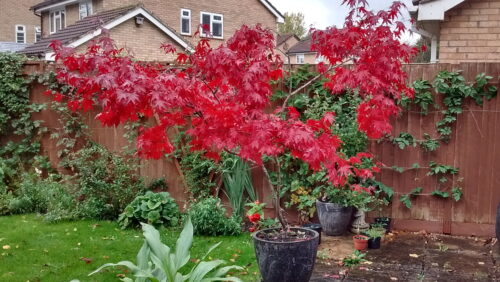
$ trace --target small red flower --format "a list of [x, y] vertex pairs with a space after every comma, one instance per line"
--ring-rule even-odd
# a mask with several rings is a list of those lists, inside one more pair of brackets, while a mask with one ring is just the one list
[[249, 220], [253, 223], [255, 223], [259, 221], [261, 217], [260, 218], [260, 214], [256, 213], [257, 214], [253, 214], [248, 216]]

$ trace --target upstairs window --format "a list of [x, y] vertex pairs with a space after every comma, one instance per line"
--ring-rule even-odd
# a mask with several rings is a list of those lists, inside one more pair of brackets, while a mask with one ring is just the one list
[[191, 35], [191, 10], [185, 9], [181, 9], [181, 34], [186, 35]]
[[296, 63], [299, 64], [304, 64], [305, 62], [305, 55], [303, 54], [297, 54], [296, 57]]
[[16, 43], [26, 43], [26, 27], [23, 25], [16, 25], [15, 27]]
[[41, 28], [40, 26], [36, 26], [34, 27], [35, 33], [35, 42], [37, 42], [41, 40]]
[[212, 37], [222, 39], [223, 37], [223, 16], [220, 14], [209, 13], [205, 12], [201, 12], [201, 19], [202, 29], [201, 33], [204, 37], [208, 31]]
[[92, 15], [92, 3], [91, 1], [87, 1], [79, 4], [79, 18], [80, 20], [88, 16]]
[[51, 11], [50, 14], [50, 33], [54, 33], [57, 32], [62, 29], [65, 28], [66, 21], [65, 14], [65, 10], [59, 10], [57, 11]]

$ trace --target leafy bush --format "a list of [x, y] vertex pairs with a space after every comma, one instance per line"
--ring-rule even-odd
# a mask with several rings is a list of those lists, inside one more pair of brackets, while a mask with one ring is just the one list
[[[171, 248], [161, 242], [160, 233], [152, 225], [142, 224], [143, 233], [145, 238], [144, 242], [137, 256], [137, 265], [129, 261], [123, 261], [115, 264], [109, 263], [102, 266], [88, 275], [92, 275], [100, 271], [104, 268], [112, 266], [123, 266], [129, 268], [132, 273], [136, 278], [136, 281], [146, 281], [146, 279], [163, 282], [172, 281], [233, 281], [237, 282], [242, 281], [238, 278], [234, 277], [226, 277], [227, 273], [232, 270], [243, 270], [242, 267], [233, 265], [222, 267], [226, 262], [222, 260], [203, 261], [220, 243], [213, 246], [207, 252], [191, 269], [187, 274], [184, 267], [190, 260], [190, 249], [192, 245], [193, 237], [193, 226], [189, 218], [177, 241], [175, 251], [171, 251]], [[125, 281], [132, 281], [128, 277]]]
[[218, 236], [219, 235], [237, 235], [241, 234], [241, 218], [234, 215], [230, 217], [226, 217], [226, 209], [221, 204], [220, 199], [211, 197], [200, 200], [199, 202], [194, 203], [190, 206], [189, 213], [194, 226], [194, 233], [198, 235]]
[[216, 186], [213, 175], [218, 172], [220, 168], [218, 164], [212, 160], [204, 157], [204, 152], [196, 151], [192, 151], [190, 145], [188, 144], [190, 140], [185, 132], [181, 132], [174, 140], [176, 150], [174, 152], [171, 156], [178, 159], [188, 187], [191, 196], [195, 199], [208, 197], [212, 188]]
[[126, 207], [124, 211], [119, 217], [118, 222], [122, 228], [126, 228], [130, 226], [137, 226], [142, 222], [146, 222], [155, 226], [177, 226], [180, 214], [178, 206], [175, 201], [168, 192], [164, 192], [156, 193], [149, 191], [144, 195], [138, 196]]
[[78, 200], [76, 208], [76, 216], [82, 218], [105, 219], [115, 220], [128, 204], [134, 199], [137, 194], [145, 189], [143, 181], [136, 172], [137, 166], [134, 161], [110, 152], [102, 146], [92, 143], [90, 145], [70, 155], [66, 165], [75, 172], [75, 178], [78, 189], [75, 196]]
[[0, 195], [0, 212], [4, 214], [43, 213], [47, 221], [55, 221], [74, 218], [73, 210], [75, 206], [75, 202], [73, 197], [70, 192], [71, 186], [59, 179], [59, 175], [49, 175], [49, 177], [44, 179], [37, 174], [23, 173], [23, 180], [20, 184], [19, 188], [15, 191]]

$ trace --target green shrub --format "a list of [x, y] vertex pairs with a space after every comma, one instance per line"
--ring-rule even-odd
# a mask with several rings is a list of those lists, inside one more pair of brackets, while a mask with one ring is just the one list
[[156, 226], [176, 226], [179, 220], [180, 214], [178, 206], [175, 201], [168, 192], [164, 192], [156, 193], [149, 191], [144, 195], [138, 196], [126, 207], [124, 211], [119, 217], [118, 222], [122, 228], [126, 228], [130, 226], [138, 226], [142, 222], [146, 222], [149, 224]]
[[211, 197], [203, 199], [198, 202], [194, 203], [190, 206], [189, 213], [194, 226], [194, 233], [198, 235], [218, 236], [219, 235], [237, 235], [241, 234], [241, 218], [234, 215], [230, 217], [226, 217], [226, 209], [221, 204], [220, 199]]
[[51, 188], [46, 187], [46, 183], [41, 183], [45, 181], [40, 181], [36, 175], [32, 174], [25, 173], [23, 176], [23, 180], [20, 185], [18, 191], [16, 191], [17, 197], [13, 199], [10, 203], [10, 209], [11, 213], [17, 214], [30, 213], [36, 212], [37, 213], [46, 213], [47, 211], [48, 198], [46, 194], [47, 190]]
[[0, 216], [3, 215], [7, 215], [11, 214], [10, 205], [11, 201], [15, 198], [10, 191], [6, 191], [6, 189], [1, 189], [0, 187]]
[[46, 219], [50, 221], [57, 221], [67, 219], [72, 219], [75, 217], [73, 211], [76, 202], [70, 192], [71, 186], [58, 179], [59, 176], [52, 175], [45, 179], [40, 178], [38, 175], [25, 173], [20, 187], [16, 192], [17, 196], [11, 196], [8, 208], [10, 213], [15, 214], [32, 213], [34, 212], [44, 214]]
[[75, 198], [78, 199], [76, 207], [76, 214], [78, 218], [108, 219], [115, 220], [128, 204], [135, 198], [138, 193], [142, 192], [145, 188], [143, 180], [137, 173], [137, 164], [131, 159], [117, 155], [111, 152], [99, 145], [91, 143], [90, 145], [70, 155], [66, 164], [71, 169], [75, 172], [75, 177], [77, 188]]

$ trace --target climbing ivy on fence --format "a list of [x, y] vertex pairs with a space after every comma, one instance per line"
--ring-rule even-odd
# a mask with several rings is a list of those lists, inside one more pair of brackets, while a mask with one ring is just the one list
[[[29, 102], [29, 86], [30, 80], [24, 77], [22, 73], [24, 61], [27, 59], [23, 56], [10, 53], [0, 53], [0, 92], [0, 137], [4, 143], [0, 150], [0, 157], [5, 159], [9, 162], [17, 163], [22, 162], [29, 161], [31, 156], [39, 151], [40, 144], [35, 137], [46, 130], [43, 126], [42, 121], [35, 121], [31, 119], [31, 115], [44, 109], [46, 105], [40, 104], [34, 104]], [[11, 139], [17, 141], [7, 141], [6, 136], [19, 136]]]
[[[415, 92], [414, 100], [403, 96], [400, 105], [409, 110], [417, 108], [421, 115], [427, 115], [430, 109], [440, 109], [443, 115], [441, 120], [436, 123], [437, 138], [432, 137], [430, 133], [423, 133], [423, 140], [418, 140], [408, 132], [400, 132], [398, 136], [389, 139], [390, 141], [401, 149], [411, 146], [415, 147], [417, 143], [424, 152], [434, 152], [441, 146], [441, 142], [448, 143], [452, 133], [452, 126], [457, 120], [459, 114], [463, 113], [466, 99], [471, 99], [478, 105], [482, 105], [485, 99], [489, 101], [496, 96], [497, 91], [497, 87], [489, 85], [489, 81], [493, 78], [482, 73], [476, 76], [474, 83], [467, 83], [460, 71], [455, 72], [445, 71], [441, 71], [435, 78], [432, 84], [425, 80], [415, 80], [412, 85]], [[458, 168], [430, 161], [429, 166], [428, 176], [436, 176], [438, 185], [436, 189], [427, 195], [435, 196], [441, 198], [448, 198], [452, 197], [455, 201], [459, 201], [463, 195], [462, 188], [458, 186], [443, 188], [443, 186], [450, 181], [450, 176], [458, 174]], [[400, 200], [406, 207], [411, 208], [412, 204], [411, 200], [417, 196], [422, 194], [423, 189], [420, 186], [409, 193], [400, 196]], [[442, 107], [437, 104], [431, 91], [433, 87], [435, 92], [443, 96]], [[394, 165], [392, 169], [402, 174], [406, 169]], [[456, 182], [461, 182], [463, 178], [458, 178]]]

